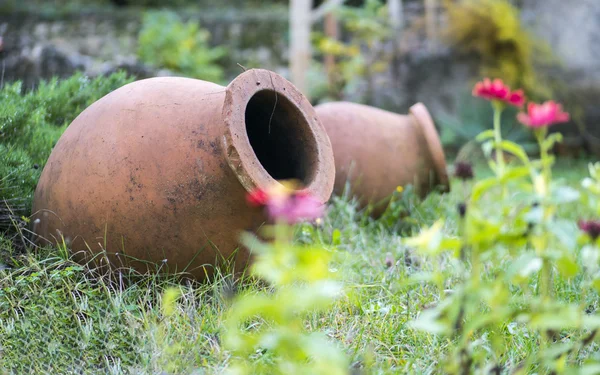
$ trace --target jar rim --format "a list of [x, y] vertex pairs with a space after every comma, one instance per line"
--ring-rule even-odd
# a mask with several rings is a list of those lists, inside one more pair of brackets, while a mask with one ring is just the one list
[[[316, 116], [314, 109], [308, 100], [294, 85], [278, 74], [264, 69], [250, 69], [237, 76], [227, 87], [222, 113], [225, 129], [222, 141], [226, 160], [244, 188], [248, 191], [256, 189], [266, 189], [275, 184], [280, 184], [281, 177], [299, 179], [304, 189], [323, 202], [327, 201], [332, 194], [335, 174], [335, 168], [332, 148], [328, 135]], [[264, 135], [254, 135], [248, 108], [255, 101], [259, 100], [263, 103], [269, 103], [265, 93], [274, 92], [274, 108], [265, 115], [263, 126], [268, 123], [270, 133], [274, 115], [278, 116], [273, 124], [275, 136], [274, 140], [264, 141]], [[288, 166], [295, 171], [285, 171]]]

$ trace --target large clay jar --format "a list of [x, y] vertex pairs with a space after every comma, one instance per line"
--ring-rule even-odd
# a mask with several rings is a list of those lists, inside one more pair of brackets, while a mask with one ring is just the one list
[[264, 222], [262, 210], [247, 207], [245, 193], [255, 188], [264, 188], [283, 179], [300, 180], [307, 190], [324, 203], [332, 193], [335, 172], [331, 144], [310, 103], [291, 83], [275, 73], [264, 70], [249, 70], [240, 75], [226, 87], [200, 80], [172, 77], [146, 79], [129, 84], [103, 97], [80, 114], [67, 129], [54, 148], [41, 176], [34, 197], [34, 229], [42, 241], [55, 242], [65, 240], [80, 261], [87, 261], [93, 255], [96, 263], [109, 263], [115, 266], [131, 266], [142, 272], [157, 269], [184, 272], [203, 279], [219, 261], [234, 259], [236, 270], [243, 269], [249, 260], [249, 254], [238, 243], [240, 231], [255, 229]]
[[349, 181], [350, 193], [358, 197], [362, 206], [373, 204], [372, 216], [379, 216], [385, 209], [391, 195], [397, 187], [412, 184], [422, 197], [436, 187], [447, 191], [449, 186], [444, 153], [432, 119], [424, 105], [419, 103], [410, 108], [410, 115], [400, 115], [365, 105], [346, 102], [333, 102], [320, 105], [315, 108], [320, 121], [324, 125], [332, 143], [336, 168], [336, 174], [334, 192], [341, 195]]

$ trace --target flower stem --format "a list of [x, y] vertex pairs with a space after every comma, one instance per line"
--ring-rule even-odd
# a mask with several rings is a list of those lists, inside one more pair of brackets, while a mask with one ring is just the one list
[[543, 144], [547, 134], [547, 127], [543, 127], [535, 132], [536, 138], [539, 146], [540, 152], [540, 156], [542, 164], [542, 173], [545, 185], [546, 185], [547, 190], [545, 191], [549, 192], [551, 177], [551, 168], [549, 156], [547, 148]]
[[544, 300], [552, 296], [552, 270], [550, 261], [548, 259], [544, 258], [542, 265], [540, 284], [540, 294]]
[[504, 161], [504, 157], [501, 145], [502, 140], [501, 129], [501, 115], [503, 108], [499, 105], [494, 105], [494, 115], [493, 120], [494, 132], [494, 136], [496, 148], [496, 157], [498, 168], [498, 173], [499, 177], [502, 177], [504, 173], [504, 169], [505, 165]]
[[[496, 170], [497, 177], [501, 180], [503, 178], [505, 171], [505, 165], [504, 156], [501, 143], [502, 143], [501, 124], [501, 115], [504, 108], [502, 104], [494, 102], [493, 104], [494, 114], [493, 118], [494, 134], [497, 167]], [[503, 181], [501, 181], [502, 187], [502, 198], [505, 199], [507, 194], [507, 188]]]

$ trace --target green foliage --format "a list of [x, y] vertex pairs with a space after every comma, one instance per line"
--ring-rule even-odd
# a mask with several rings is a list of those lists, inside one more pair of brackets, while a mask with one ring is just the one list
[[39, 177], [41, 170], [31, 159], [27, 153], [21, 149], [14, 146], [7, 146], [0, 143], [0, 197], [3, 199], [21, 198], [29, 201], [32, 197], [33, 190], [30, 188], [35, 186]]
[[[115, 278], [93, 272], [81, 265], [67, 259], [65, 249], [31, 248], [25, 253], [17, 253], [11, 246], [11, 241], [0, 236], [0, 373], [29, 374], [61, 374], [66, 373], [89, 374], [122, 374], [126, 373], [145, 374], [188, 374], [199, 368], [218, 368], [225, 359], [219, 347], [217, 334], [220, 315], [218, 296], [224, 279], [216, 280], [214, 284], [190, 284], [183, 288], [175, 276], [139, 275], [131, 273], [115, 273]], [[178, 292], [174, 301], [172, 292], [175, 288]], [[163, 299], [163, 292], [172, 298]]]
[[[7, 265], [13, 268], [0, 270], [0, 289], [5, 302], [24, 310], [0, 309], [0, 373], [24, 373], [183, 374], [222, 374], [233, 358], [224, 346], [224, 320], [231, 309], [231, 296], [236, 290], [243, 296], [270, 295], [271, 289], [256, 281], [239, 285], [223, 274], [212, 283], [182, 282], [156, 274], [116, 277], [114, 282], [58, 257], [55, 249], [30, 249], [23, 255], [16, 255], [10, 240], [3, 241], [0, 234], [0, 269]], [[322, 332], [343, 348], [353, 365], [350, 373], [440, 373], [439, 368], [456, 344], [453, 340], [411, 328], [408, 322], [436, 307], [440, 296], [437, 284], [419, 280], [435, 269], [445, 276], [444, 293], [449, 296], [457, 289], [470, 263], [457, 261], [451, 252], [443, 252], [436, 262], [402, 243], [401, 233], [411, 230], [397, 220], [410, 221], [411, 226], [427, 227], [441, 217], [446, 218], [441, 230], [444, 236], [456, 237], [461, 223], [455, 206], [466, 199], [461, 181], [453, 180], [451, 193], [442, 195], [432, 193], [423, 201], [412, 200], [408, 186], [403, 193], [398, 193], [385, 221], [371, 219], [365, 211], [357, 209], [357, 200], [344, 197], [332, 197], [328, 214], [320, 227], [304, 226], [297, 229], [295, 245], [306, 244], [307, 248], [324, 246], [334, 258], [329, 270], [343, 280], [345, 296], [320, 311], [304, 315], [303, 326], [307, 332]], [[500, 330], [491, 332], [508, 342], [502, 359], [516, 367], [524, 355], [538, 350], [538, 337], [516, 321], [507, 321]], [[555, 278], [555, 294], [562, 299], [584, 303], [592, 313], [598, 306], [597, 292], [580, 287], [576, 277], [571, 279]], [[579, 160], [559, 160], [554, 176], [574, 187], [588, 172], [585, 163]], [[590, 200], [589, 204], [563, 204], [557, 215], [572, 222], [569, 230], [574, 231], [573, 221], [580, 217], [596, 217]], [[517, 263], [514, 257], [513, 261], [487, 262], [480, 269], [481, 280], [489, 280], [514, 271], [510, 267]], [[476, 349], [492, 357], [488, 341], [495, 335], [476, 333], [473, 337]], [[25, 289], [16, 284], [18, 276], [41, 271], [42, 277], [34, 277]], [[582, 363], [597, 356], [598, 344], [594, 340], [578, 361]], [[47, 284], [45, 275], [64, 270], [58, 278], [66, 292], [57, 292], [58, 284]], [[482, 197], [482, 206], [498, 207], [496, 195], [490, 192]], [[487, 166], [478, 164], [475, 173], [480, 180], [493, 176]], [[250, 357], [254, 361], [271, 361], [273, 356], [260, 350]], [[177, 298], [162, 296], [173, 287], [177, 289]], [[510, 250], [515, 254], [530, 251], [523, 245]], [[94, 331], [93, 345], [84, 346], [90, 340], [88, 331]], [[89, 315], [75, 314], [83, 304]], [[508, 291], [513, 292], [512, 286], [505, 284]], [[112, 327], [109, 333], [105, 328], [110, 323]], [[37, 322], [46, 324], [41, 330]]]
[[600, 162], [598, 162], [589, 165], [589, 175], [591, 176], [585, 178], [582, 182], [582, 186], [588, 193], [586, 202], [592, 209], [596, 216], [600, 216]]
[[212, 48], [209, 46], [210, 34], [207, 30], [201, 29], [198, 23], [193, 21], [183, 22], [177, 14], [171, 11], [149, 11], [144, 14], [142, 27], [138, 39], [138, 55], [141, 61], [159, 68], [165, 68], [184, 75], [213, 82], [220, 82], [223, 77], [223, 69], [215, 62], [225, 54], [225, 49], [221, 47]]
[[[600, 315], [589, 311], [589, 301], [598, 297], [595, 285], [600, 286], [599, 262], [600, 252], [597, 241], [587, 245], [578, 241], [577, 227], [573, 219], [561, 216], [562, 208], [569, 205], [580, 205], [587, 201], [578, 190], [552, 178], [551, 171], [554, 159], [549, 153], [555, 143], [562, 141], [559, 134], [547, 135], [547, 128], [535, 129], [541, 155], [539, 160], [531, 160], [523, 148], [514, 142], [501, 139], [499, 124], [494, 129], [483, 132], [478, 137], [494, 175], [476, 182], [465, 197], [456, 235], [443, 234], [444, 219], [440, 219], [428, 229], [423, 229], [418, 236], [404, 240], [406, 244], [434, 263], [434, 270], [413, 276], [413, 283], [427, 281], [438, 289], [439, 301], [435, 307], [424, 311], [411, 325], [416, 329], [447, 338], [452, 342], [439, 371], [450, 374], [471, 373], [478, 370], [517, 373], [543, 372], [566, 373], [579, 368], [600, 327]], [[512, 337], [503, 332], [509, 328], [527, 331], [539, 344], [519, 356], [516, 363], [506, 359], [514, 343]], [[502, 157], [491, 159], [491, 153], [494, 148], [513, 154], [520, 163], [506, 166]], [[583, 291], [575, 301], [571, 294], [561, 293], [556, 286], [563, 283]], [[595, 168], [591, 168], [592, 176], [585, 184], [593, 194], [599, 184]], [[442, 262], [453, 264], [454, 272], [442, 272]], [[452, 281], [457, 280], [450, 294], [445, 287]], [[597, 362], [589, 361], [583, 366], [597, 366]]]
[[42, 169], [54, 145], [68, 125], [80, 112], [99, 98], [131, 81], [124, 73], [116, 73], [110, 76], [90, 79], [78, 73], [68, 79], [64, 80], [53, 79], [47, 82], [41, 82], [35, 90], [24, 93], [20, 82], [5, 85], [0, 90], [0, 198], [19, 198], [30, 199]]
[[[597, 332], [600, 326], [597, 310], [600, 287], [600, 243], [577, 230], [576, 220], [600, 217], [600, 163], [583, 170], [581, 161], [560, 161], [558, 170], [549, 169], [556, 163], [549, 150], [561, 137], [537, 131], [541, 158], [530, 158], [519, 144], [497, 137], [497, 132], [487, 130], [478, 137], [489, 165], [476, 166], [477, 181], [453, 181], [453, 190], [448, 195], [430, 194], [422, 203], [407, 186], [395, 192], [384, 215], [376, 221], [368, 216], [368, 210], [358, 210], [356, 198], [332, 197], [329, 213], [319, 226], [305, 225], [296, 228], [293, 239], [290, 227], [272, 226], [262, 234], [273, 243], [246, 236], [243, 242], [257, 254], [253, 275], [269, 282], [268, 286], [251, 278], [231, 301], [233, 279], [228, 275], [217, 276], [214, 284], [185, 282], [163, 275], [135, 275], [116, 273], [112, 280], [69, 260], [65, 246], [58, 249], [32, 248], [18, 254], [10, 239], [0, 234], [0, 373], [222, 373], [226, 370], [245, 373], [345, 373], [363, 370], [367, 373], [562, 373], [595, 372], [599, 364]], [[26, 185], [34, 184], [40, 169], [33, 169], [29, 144], [14, 134], [40, 134], [27, 128], [40, 115], [39, 126], [63, 128], [97, 92], [74, 99], [89, 88], [59, 89], [59, 82], [43, 96], [52, 98], [47, 109], [35, 115], [36, 91], [24, 94], [1, 91], [6, 104], [0, 110], [30, 106], [31, 119], [19, 111], [19, 125], [3, 120], [3, 129], [11, 129], [11, 142], [0, 143], [0, 183], [24, 180]], [[490, 156], [497, 147], [515, 156], [515, 162], [507, 165]], [[410, 240], [402, 237], [417, 231], [418, 226], [424, 229]], [[467, 206], [463, 217], [456, 208], [459, 203]], [[9, 194], [22, 195], [11, 188]]]
[[275, 233], [275, 240], [271, 243], [264, 243], [247, 234], [243, 242], [257, 255], [251, 271], [252, 275], [262, 279], [269, 283], [275, 290], [262, 292], [251, 291], [238, 297], [231, 306], [225, 324], [226, 334], [223, 343], [235, 356], [229, 369], [230, 374], [347, 374], [348, 364], [345, 355], [321, 334], [305, 332], [304, 322], [307, 317], [328, 308], [341, 293], [341, 285], [333, 279], [333, 273], [329, 270], [332, 253], [319, 246], [294, 245], [289, 242], [291, 228], [281, 223], [266, 229]]
[[541, 83], [535, 68], [535, 63], [547, 63], [553, 58], [549, 47], [532, 36], [526, 31], [521, 22], [519, 10], [508, 0], [445, 0], [444, 5], [447, 11], [448, 25], [446, 36], [451, 45], [455, 46], [461, 51], [478, 55], [481, 59], [481, 75], [491, 77], [503, 77], [505, 82], [514, 87], [522, 87], [530, 96], [547, 97], [551, 94], [549, 88]]
[[[339, 99], [341, 94], [345, 91], [352, 91], [361, 79], [365, 79], [371, 86], [373, 75], [387, 70], [393, 56], [385, 47], [393, 35], [387, 14], [387, 7], [378, 0], [367, 0], [362, 7], [342, 7], [336, 12], [344, 29], [350, 34], [348, 42], [338, 40], [328, 37], [321, 33], [313, 33], [313, 42], [318, 52], [324, 55], [330, 55], [336, 58], [336, 68], [329, 72], [329, 95], [335, 99]], [[369, 102], [373, 93], [374, 88], [369, 86], [364, 101]]]
[[139, 313], [140, 307], [136, 306], [125, 296], [121, 299], [111, 298], [113, 290], [101, 280], [87, 279], [82, 266], [53, 257], [47, 257], [45, 263], [35, 263], [29, 257], [17, 262], [17, 266], [27, 266], [14, 271], [0, 269], [0, 346], [2, 350], [0, 357], [0, 370], [9, 373], [62, 373], [75, 372], [84, 366], [107, 374], [109, 368], [131, 365], [137, 355], [125, 357], [121, 353], [137, 353], [140, 344], [135, 335], [139, 322], [132, 318], [134, 310]]
[[[127, 5], [143, 7], [163, 7], [166, 5], [164, 0], [127, 0]], [[195, 0], [168, 0], [168, 7], [178, 7], [188, 5], [193, 5], [198, 2]]]

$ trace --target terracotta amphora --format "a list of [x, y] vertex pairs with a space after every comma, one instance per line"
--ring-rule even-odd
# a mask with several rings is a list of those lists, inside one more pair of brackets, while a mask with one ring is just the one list
[[211, 274], [214, 266], [227, 259], [239, 271], [248, 264], [249, 254], [238, 242], [241, 231], [257, 229], [265, 220], [261, 209], [247, 207], [245, 194], [255, 188], [265, 188], [286, 179], [300, 180], [306, 190], [325, 203], [333, 190], [335, 170], [331, 144], [310, 103], [290, 82], [270, 71], [255, 69], [242, 73], [226, 87], [199, 80], [174, 77], [152, 78], [131, 83], [105, 96], [83, 111], [66, 130], [54, 148], [42, 174], [35, 193], [33, 211], [33, 226], [40, 242], [66, 242], [78, 260], [84, 262], [94, 258], [94, 264], [133, 267], [141, 272], [159, 269], [171, 272], [185, 272], [198, 279]]
[[384, 211], [391, 195], [398, 186], [413, 185], [420, 195], [424, 196], [436, 187], [443, 191], [447, 191], [449, 186], [444, 153], [432, 119], [424, 105], [419, 103], [411, 107], [409, 115], [401, 115], [365, 105], [347, 102], [333, 102], [318, 105], [315, 109], [330, 138], [334, 153], [336, 172], [334, 192], [341, 195], [349, 182], [350, 193], [358, 197], [362, 206], [373, 204], [372, 216], [377, 217]]

